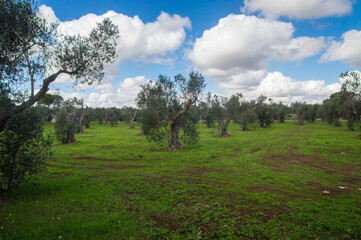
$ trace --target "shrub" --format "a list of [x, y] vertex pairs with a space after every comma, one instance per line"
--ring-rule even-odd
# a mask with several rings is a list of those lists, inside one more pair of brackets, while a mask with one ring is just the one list
[[5, 126], [4, 131], [0, 133], [0, 181], [2, 189], [9, 191], [20, 184], [22, 182], [26, 181], [30, 176], [43, 170], [43, 165], [46, 159], [51, 153], [52, 138], [48, 135], [44, 137], [43, 132], [43, 125], [41, 113], [36, 108], [30, 108], [30, 109], [11, 117]]

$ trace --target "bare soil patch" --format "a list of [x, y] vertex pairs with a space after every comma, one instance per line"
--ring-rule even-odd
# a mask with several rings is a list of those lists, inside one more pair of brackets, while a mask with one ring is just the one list
[[289, 165], [299, 165], [308, 166], [322, 170], [325, 174], [335, 174], [352, 175], [354, 172], [354, 168], [342, 165], [332, 165], [317, 155], [309, 155], [294, 153], [288, 155], [278, 154], [273, 154], [266, 156], [267, 160], [262, 163], [271, 167], [275, 171], [286, 171]]
[[135, 159], [129, 158], [131, 159], [124, 159], [127, 161], [131, 161], [135, 162], [140, 161], [144, 161], [144, 159]]
[[204, 174], [205, 173], [232, 173], [232, 171], [228, 170], [212, 168], [191, 168], [193, 169], [181, 170], [174, 173], [178, 175], [178, 174], [192, 176], [200, 176]]
[[104, 168], [115, 169], [136, 169], [147, 168], [147, 166], [140, 166], [124, 165], [99, 165]]
[[111, 162], [115, 162], [119, 160], [109, 159], [105, 159], [93, 157], [77, 157], [79, 158], [74, 158], [80, 160], [96, 161], [102, 161]]
[[256, 148], [252, 150], [251, 149], [251, 153], [255, 153], [262, 150], [262, 148]]
[[73, 167], [58, 165], [47, 164], [44, 166], [49, 167], [57, 168], [64, 169], [72, 169]]

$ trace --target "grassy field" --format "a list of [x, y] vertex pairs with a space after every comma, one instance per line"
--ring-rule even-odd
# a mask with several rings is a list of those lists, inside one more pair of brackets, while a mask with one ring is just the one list
[[[1, 196], [0, 217], [0, 239], [285, 239], [361, 239], [361, 140], [357, 138], [360, 132], [348, 132], [345, 126], [338, 128], [322, 123], [308, 124], [299, 127], [294, 123], [274, 124], [270, 128], [241, 133], [239, 125], [230, 125], [230, 138], [215, 138], [213, 132], [202, 125], [199, 145], [188, 146], [182, 151], [170, 152], [146, 141], [145, 137], [136, 136], [140, 129], [130, 130], [124, 123], [112, 128], [93, 123], [86, 133], [76, 136], [79, 144], [69, 145], [55, 144], [53, 157], [47, 163], [47, 172], [6, 196]], [[48, 124], [45, 129], [52, 130], [52, 125]]]

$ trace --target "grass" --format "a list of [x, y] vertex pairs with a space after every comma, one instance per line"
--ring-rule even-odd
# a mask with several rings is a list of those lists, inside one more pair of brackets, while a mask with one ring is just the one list
[[[145, 137], [136, 136], [140, 129], [130, 130], [124, 123], [112, 128], [93, 123], [86, 133], [76, 136], [79, 144], [69, 145], [55, 144], [53, 157], [47, 162], [47, 171], [8, 195], [1, 196], [0, 217], [0, 239], [202, 239], [361, 239], [361, 142], [358, 138], [359, 132], [348, 132], [345, 127], [337, 128], [321, 122], [298, 127], [295, 123], [274, 124], [270, 128], [241, 133], [239, 125], [230, 125], [231, 138], [218, 138], [213, 136], [212, 130], [200, 127], [201, 134], [199, 145], [187, 146], [183, 151], [170, 152], [146, 141]], [[52, 131], [52, 124], [46, 124], [46, 131]]]

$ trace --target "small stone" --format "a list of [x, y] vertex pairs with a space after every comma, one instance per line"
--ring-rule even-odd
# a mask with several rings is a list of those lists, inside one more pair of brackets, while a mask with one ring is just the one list
[[324, 190], [326, 191], [322, 191], [322, 193], [326, 194], [330, 194], [330, 191]]
[[361, 191], [361, 188], [358, 188], [356, 189]]
[[345, 152], [341, 152], [342, 155], [347, 154]]
[[338, 188], [343, 189], [347, 189], [349, 187], [339, 186], [338, 187]]

